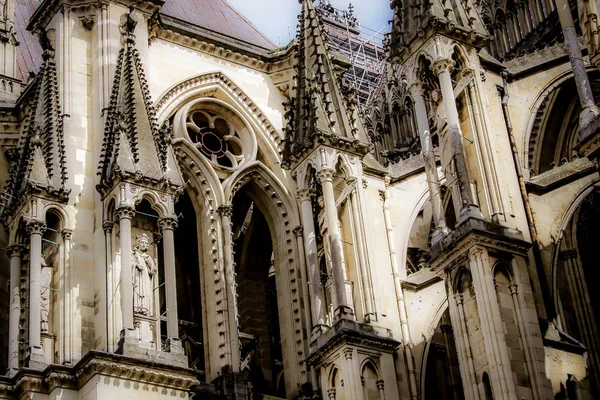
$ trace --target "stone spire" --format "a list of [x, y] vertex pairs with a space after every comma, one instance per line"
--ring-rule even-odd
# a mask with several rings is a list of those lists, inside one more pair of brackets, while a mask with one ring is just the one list
[[158, 125], [155, 109], [152, 102], [139, 53], [135, 46], [135, 37], [133, 33], [137, 22], [130, 13], [121, 16], [120, 27], [123, 44], [118, 56], [106, 122], [99, 167], [100, 183], [97, 188], [104, 197], [120, 179], [132, 179], [137, 182], [165, 189], [172, 187], [181, 187], [183, 182], [170, 142], [171, 129], [167, 122], [161, 129]]
[[53, 200], [62, 202], [66, 201], [69, 192], [65, 185], [68, 178], [65, 151], [62, 114], [58, 90], [56, 70], [53, 45], [45, 34], [41, 34], [40, 39], [43, 50], [43, 61], [39, 72], [31, 89], [33, 94], [26, 107], [29, 111], [24, 123], [17, 148], [12, 151], [10, 158], [11, 165], [9, 173], [10, 177], [3, 198], [2, 217], [8, 217], [20, 203], [19, 199], [23, 196], [29, 194], [36, 194]]
[[308, 153], [320, 143], [342, 150], [363, 155], [370, 151], [367, 137], [358, 118], [355, 95], [351, 86], [343, 82], [342, 73], [347, 66], [347, 61], [340, 59], [338, 55], [330, 54], [325, 44], [320, 20], [312, 0], [303, 0], [299, 23], [296, 52], [295, 83], [290, 100], [284, 104], [286, 108], [286, 140], [284, 152], [284, 164], [288, 167], [295, 165]]
[[19, 45], [14, 27], [14, 0], [0, 0], [0, 102], [14, 102], [20, 93], [20, 84], [16, 72], [16, 47]]

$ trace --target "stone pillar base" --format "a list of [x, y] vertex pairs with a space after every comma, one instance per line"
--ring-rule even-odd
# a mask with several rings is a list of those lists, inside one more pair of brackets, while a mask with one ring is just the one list
[[43, 370], [49, 365], [46, 360], [45, 354], [43, 348], [40, 346], [33, 346], [28, 349], [28, 354], [25, 364], [28, 365], [28, 368], [36, 370]]
[[457, 223], [457, 226], [461, 224], [467, 220], [471, 218], [478, 219], [483, 219], [483, 216], [479, 208], [473, 205], [468, 205], [470, 206], [466, 206], [461, 209]]
[[121, 331], [119, 344], [116, 353], [124, 355], [129, 357], [141, 359], [172, 366], [186, 368], [188, 367], [188, 359], [184, 352], [179, 339], [173, 339], [179, 342], [179, 349], [172, 339], [169, 340], [168, 351], [162, 351], [151, 348], [145, 347], [136, 334], [135, 330], [127, 329]]
[[338, 321], [342, 319], [354, 320], [355, 316], [352, 308], [347, 306], [339, 306], [335, 311], [335, 320]]
[[329, 326], [323, 324], [314, 325], [311, 331], [311, 342], [318, 338], [319, 337], [325, 332], [329, 329]]
[[165, 351], [174, 354], [185, 354], [183, 346], [181, 340], [178, 338], [168, 338], [166, 342], [165, 347]]

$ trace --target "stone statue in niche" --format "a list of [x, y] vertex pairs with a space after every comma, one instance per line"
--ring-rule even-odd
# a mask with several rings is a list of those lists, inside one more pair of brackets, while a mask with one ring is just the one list
[[432, 99], [433, 103], [431, 111], [433, 112], [435, 117], [435, 121], [437, 128], [438, 135], [442, 135], [446, 126], [447, 122], [441, 91], [438, 89], [434, 89], [431, 94]]
[[132, 260], [134, 295], [134, 313], [149, 316], [154, 315], [154, 277], [157, 271], [155, 261], [147, 252], [150, 245], [149, 236], [144, 233], [136, 237], [136, 245], [132, 253]]
[[42, 255], [40, 283], [40, 296], [41, 300], [40, 309], [40, 321], [41, 323], [40, 328], [42, 333], [47, 333], [49, 330], [50, 300], [51, 293], [52, 267], [48, 266], [43, 255]]

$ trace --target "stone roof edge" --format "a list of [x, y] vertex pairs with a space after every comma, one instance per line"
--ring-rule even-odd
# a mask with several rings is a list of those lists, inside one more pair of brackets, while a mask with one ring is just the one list
[[[50, 14], [58, 12], [61, 8], [65, 6], [68, 0], [43, 0], [33, 13], [32, 13], [28, 24], [26, 28], [29, 31], [34, 31], [39, 26], [43, 26], [47, 24], [51, 18]], [[164, 0], [144, 0], [140, 1], [130, 0], [117, 0], [116, 2], [128, 7], [134, 5], [139, 9], [143, 9], [151, 14], [157, 11], [164, 4]], [[83, 2], [79, 2], [76, 4], [70, 4], [70, 6], [74, 8], [97, 7], [99, 1], [89, 0]]]
[[227, 36], [177, 19], [166, 15], [160, 14], [161, 24], [156, 29], [155, 33], [158, 38], [194, 49], [210, 55], [214, 56], [264, 72], [269, 73], [285, 69], [292, 66], [288, 64], [293, 56], [293, 41], [285, 47], [273, 50], [269, 50]]

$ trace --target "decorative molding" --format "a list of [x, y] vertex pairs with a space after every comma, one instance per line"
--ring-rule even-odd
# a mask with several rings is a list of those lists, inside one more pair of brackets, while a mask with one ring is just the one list
[[0, 377], [0, 397], [12, 398], [18, 393], [36, 392], [42, 394], [48, 394], [57, 389], [79, 390], [95, 376], [100, 375], [104, 377], [117, 379], [138, 384], [153, 385], [164, 388], [184, 392], [188, 392], [194, 387], [202, 385], [198, 379], [199, 371], [195, 371], [184, 368], [174, 367], [115, 354], [104, 353], [92, 350], [79, 362], [73, 368], [52, 364], [43, 371], [36, 371], [28, 369], [21, 369], [13, 378]]
[[182, 94], [187, 92], [192, 89], [217, 83], [242, 104], [255, 116], [256, 120], [269, 135], [277, 150], [281, 151], [283, 143], [280, 133], [271, 125], [268, 119], [264, 114], [240, 88], [221, 72], [214, 72], [195, 77], [187, 80], [170, 89], [165, 95], [160, 98], [156, 104], [157, 115], [164, 117], [169, 117], [164, 115], [167, 107], [172, 105], [174, 100]]
[[222, 217], [231, 218], [233, 214], [233, 206], [230, 204], [226, 204], [228, 205], [222, 205], [217, 208], [217, 210], [218, 214]]

